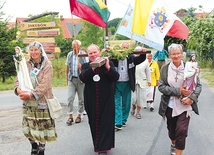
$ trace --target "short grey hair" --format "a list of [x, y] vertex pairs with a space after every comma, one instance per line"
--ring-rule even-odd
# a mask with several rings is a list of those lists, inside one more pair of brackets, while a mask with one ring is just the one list
[[93, 47], [97, 48], [98, 51], [100, 51], [99, 45], [98, 47], [96, 44], [92, 44], [88, 46], [87, 51], [87, 52], [90, 51], [91, 47]]
[[152, 55], [153, 57], [153, 53], [148, 53], [147, 52], [146, 57], [148, 57], [148, 55]]
[[134, 50], [135, 51], [142, 51], [142, 47], [140, 46], [136, 46]]
[[77, 40], [73, 40], [72, 42], [72, 46], [77, 42], [78, 45], [81, 46], [81, 41]]
[[168, 51], [170, 54], [172, 50], [176, 50], [179, 49], [182, 53], [183, 51], [182, 46], [179, 44], [172, 43], [169, 47], [168, 45]]

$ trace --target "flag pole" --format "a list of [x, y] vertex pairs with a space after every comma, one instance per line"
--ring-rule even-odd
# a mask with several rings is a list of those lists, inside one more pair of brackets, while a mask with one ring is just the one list
[[[73, 31], [73, 35], [74, 34], [72, 37], [74, 36], [74, 40], [76, 41], [76, 34], [73, 22], [72, 22], [74, 18], [73, 19], [73, 14], [71, 12], [71, 19], [72, 17], [71, 23]], [[78, 50], [76, 45], [75, 47], [76, 51], [78, 52], [77, 55], [78, 65], [79, 63], [79, 58], [78, 57], [79, 51], [76, 50]], [[77, 69], [79, 70], [80, 73], [81, 71], [81, 69]], [[76, 43], [75, 42], [75, 44], [76, 44]], [[74, 50], [74, 49], [73, 48], [73, 50]]]
[[[76, 40], [76, 35], [74, 26], [72, 20], [73, 22], [74, 17], [73, 19], [73, 14], [71, 12], [71, 20], [72, 18], [71, 22], [72, 28], [74, 35], [72, 37], [74, 36], [74, 40]], [[71, 33], [71, 35], [72, 35], [72, 34]]]
[[[108, 49], [109, 48], [108, 35], [108, 25], [106, 21], [105, 35], [105, 48]], [[107, 7], [107, 0], [104, 0], [104, 3]]]

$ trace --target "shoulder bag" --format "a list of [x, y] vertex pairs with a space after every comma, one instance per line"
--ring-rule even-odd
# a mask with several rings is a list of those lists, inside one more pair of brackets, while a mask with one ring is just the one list
[[54, 119], [55, 119], [59, 118], [62, 114], [62, 108], [57, 98], [56, 98], [54, 95], [52, 99], [47, 99], [45, 95], [45, 98], [47, 102], [51, 118]]

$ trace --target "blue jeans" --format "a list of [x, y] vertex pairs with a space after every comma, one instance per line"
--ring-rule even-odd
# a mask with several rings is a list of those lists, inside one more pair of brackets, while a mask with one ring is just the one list
[[131, 88], [129, 84], [129, 82], [116, 82], [115, 99], [115, 125], [122, 125], [122, 123], [126, 123], [129, 115], [131, 104]]

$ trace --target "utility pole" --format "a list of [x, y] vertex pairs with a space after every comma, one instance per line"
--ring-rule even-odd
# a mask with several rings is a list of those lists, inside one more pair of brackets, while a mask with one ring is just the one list
[[[105, 40], [104, 38], [105, 42], [105, 48], [108, 49], [109, 48], [108, 37], [108, 26], [106, 22], [105, 36]], [[104, 0], [104, 3], [107, 7], [107, 0]]]

